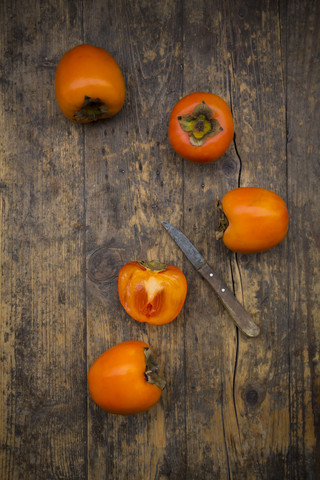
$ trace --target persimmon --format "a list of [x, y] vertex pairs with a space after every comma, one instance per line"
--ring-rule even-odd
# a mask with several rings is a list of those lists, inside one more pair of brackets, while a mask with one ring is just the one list
[[82, 44], [75, 47], [68, 51], [61, 59], [57, 67], [55, 77], [55, 91], [57, 102], [63, 114], [68, 118], [76, 122], [83, 123], [92, 122], [97, 120], [111, 117], [118, 113], [124, 104], [125, 96], [125, 84], [122, 72], [118, 64], [111, 54], [102, 48], [86, 44]]
[[184, 304], [187, 292], [187, 282], [185, 276], [181, 270], [172, 265], [168, 265], [153, 261], [149, 262], [142, 262], [132, 261], [124, 265], [119, 272], [118, 281], [118, 289], [120, 302], [128, 314], [133, 318], [138, 321], [156, 325], [160, 325], [168, 323], [174, 320], [180, 312]]
[[195, 92], [186, 96], [179, 100], [172, 110], [169, 121], [169, 126], [168, 130], [169, 140], [176, 153], [185, 159], [195, 162], [202, 163], [207, 163], [215, 161], [225, 153], [230, 145], [234, 135], [234, 123], [230, 108], [222, 98], [212, 93], [200, 92]]
[[240, 253], [252, 253], [265, 251], [270, 249], [280, 243], [285, 237], [288, 231], [289, 217], [287, 207], [283, 199], [275, 193], [266, 189], [254, 187], [241, 187], [232, 190], [225, 194], [219, 206], [220, 212], [220, 227], [217, 233], [217, 238], [222, 238], [224, 243], [230, 250]]
[[159, 366], [155, 360], [154, 355], [151, 349], [146, 343], [135, 340], [130, 340], [118, 344], [106, 351], [100, 356], [95, 361], [89, 369], [88, 378], [89, 393], [96, 404], [104, 410], [110, 413], [126, 415], [141, 412], [149, 409], [158, 402], [165, 386], [165, 381], [159, 374]]

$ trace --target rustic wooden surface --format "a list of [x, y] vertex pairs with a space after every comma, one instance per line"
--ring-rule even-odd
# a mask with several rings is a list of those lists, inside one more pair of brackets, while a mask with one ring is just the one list
[[[320, 479], [320, 313], [319, 144], [320, 4], [317, 0], [177, 1], [70, 1], [2, 0], [0, 7], [1, 73], [0, 152], [1, 349], [0, 364], [1, 394], [1, 480], [89, 479], [133, 480], [198, 479]], [[116, 58], [125, 76], [127, 91], [125, 105], [119, 114], [110, 120], [85, 126], [74, 124], [62, 116], [56, 104], [53, 85], [56, 65], [67, 49], [84, 42], [104, 47]], [[87, 393], [87, 369], [105, 349], [127, 339], [144, 340], [154, 348], [168, 383], [159, 403], [146, 413], [127, 417], [106, 414], [94, 404]], [[216, 226], [215, 200], [234, 187], [251, 185], [267, 188], [280, 194], [286, 200], [291, 218], [287, 239], [265, 254], [235, 255], [213, 239]], [[222, 158], [210, 165], [197, 165], [177, 157], [167, 139], [168, 118], [173, 105], [184, 95], [197, 90], [211, 91], [223, 97], [232, 107], [236, 132], [233, 144]], [[188, 279], [188, 296], [183, 310], [174, 322], [160, 328], [136, 323], [123, 311], [117, 296], [117, 272], [126, 261], [139, 258], [163, 260], [181, 267]], [[194, 270], [161, 226], [164, 219], [181, 228], [222, 276], [262, 329], [257, 340], [243, 337], [208, 286]]]

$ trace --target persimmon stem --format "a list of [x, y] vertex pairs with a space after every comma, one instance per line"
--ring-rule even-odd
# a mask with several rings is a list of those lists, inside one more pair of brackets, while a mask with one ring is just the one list
[[142, 260], [138, 262], [140, 265], [148, 270], [155, 271], [153, 272], [158, 272], [165, 271], [167, 266], [167, 265], [154, 260], [147, 262], [149, 261], [144, 261]]
[[146, 362], [145, 377], [146, 381], [150, 383], [155, 385], [162, 390], [165, 388], [166, 382], [159, 374], [158, 371], [159, 373], [160, 368], [158, 364], [155, 360], [152, 352], [151, 349], [146, 347], [144, 351]]
[[217, 199], [216, 204], [219, 216], [218, 223], [218, 229], [215, 233], [216, 239], [219, 240], [223, 238], [224, 233], [229, 225], [229, 223], [228, 219], [223, 210], [222, 204], [218, 198]]
[[84, 101], [80, 109], [72, 116], [75, 121], [84, 121], [86, 120], [91, 121], [95, 121], [101, 118], [105, 118], [108, 114], [108, 107], [104, 104], [100, 98], [92, 98], [88, 96], [84, 96]]

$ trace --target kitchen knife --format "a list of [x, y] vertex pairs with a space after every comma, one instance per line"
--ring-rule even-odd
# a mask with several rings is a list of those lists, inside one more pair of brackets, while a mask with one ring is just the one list
[[260, 329], [252, 320], [250, 316], [239, 302], [231, 291], [227, 286], [212, 269], [200, 253], [183, 233], [171, 224], [163, 221], [162, 224], [195, 268], [210, 285], [216, 293], [240, 330], [250, 337], [255, 337], [259, 335]]

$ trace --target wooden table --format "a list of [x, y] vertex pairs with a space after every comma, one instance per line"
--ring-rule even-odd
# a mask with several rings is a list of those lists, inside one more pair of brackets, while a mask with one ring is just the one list
[[[320, 479], [320, 315], [319, 142], [320, 4], [317, 0], [223, 1], [68, 1], [4, 0], [0, 7], [1, 71], [0, 213], [1, 287], [1, 449], [0, 478], [7, 480], [91, 479], [131, 480], [199, 479]], [[154, 348], [168, 384], [158, 404], [147, 412], [131, 416], [108, 415], [93, 403], [87, 391], [87, 370], [96, 358], [109, 347], [128, 339], [144, 340]], [[114, 118], [86, 125], [75, 124], [62, 115], [55, 100], [54, 77], [57, 64], [67, 50], [84, 42], [103, 47], [115, 57], [123, 72], [127, 88], [124, 108]], [[248, 255], [234, 254], [214, 238], [217, 225], [216, 198], [239, 186], [261, 186], [280, 194], [289, 206], [290, 226], [286, 240], [268, 252]], [[225, 155], [212, 164], [200, 165], [179, 158], [168, 143], [167, 126], [171, 110], [180, 97], [197, 90], [217, 93], [231, 106], [235, 123], [235, 139]], [[126, 314], [117, 297], [117, 274], [122, 265], [131, 259], [156, 259], [177, 265], [187, 275], [188, 295], [182, 312], [173, 323], [160, 327], [137, 323]], [[160, 224], [163, 219], [182, 229], [221, 276], [262, 329], [257, 339], [246, 338], [236, 327], [207, 283], [200, 277]]]

